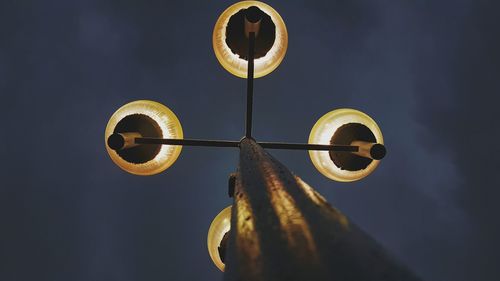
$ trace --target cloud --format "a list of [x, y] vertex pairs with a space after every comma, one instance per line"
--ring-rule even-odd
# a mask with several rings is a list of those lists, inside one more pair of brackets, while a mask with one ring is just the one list
[[500, 208], [496, 201], [500, 194], [500, 180], [496, 173], [497, 167], [495, 157], [500, 151], [497, 142], [500, 136], [500, 131], [496, 125], [500, 87], [498, 78], [500, 74], [500, 58], [499, 54], [500, 40], [497, 28], [500, 22], [494, 12], [500, 5], [485, 1], [473, 1], [467, 7], [466, 12], [458, 13], [449, 7], [442, 9], [448, 13], [446, 18], [436, 14], [428, 19], [427, 23], [422, 23], [423, 31], [427, 32], [432, 39], [426, 50], [421, 53], [415, 69], [418, 74], [419, 104], [418, 119], [425, 128], [425, 143], [432, 151], [448, 151], [451, 155], [459, 176], [458, 185], [453, 195], [454, 200], [465, 212], [469, 219], [471, 235], [466, 243], [472, 245], [462, 254], [467, 256], [467, 264], [464, 268], [467, 280], [495, 280], [499, 274], [498, 268], [494, 265], [494, 261], [500, 258], [497, 239], [500, 235], [500, 225], [495, 222], [495, 214], [500, 213]]

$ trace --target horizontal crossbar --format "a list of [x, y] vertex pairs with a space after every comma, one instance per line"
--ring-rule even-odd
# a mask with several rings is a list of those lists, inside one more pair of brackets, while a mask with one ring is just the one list
[[[185, 139], [171, 139], [153, 138], [139, 137], [141, 138], [135, 138], [135, 144], [148, 144], [173, 145], [192, 146], [219, 147], [239, 147], [241, 141], [213, 140]], [[325, 151], [348, 152], [357, 152], [359, 148], [358, 146], [342, 145], [330, 145], [316, 144], [294, 143], [272, 142], [257, 142], [261, 147], [269, 149], [277, 149], [300, 150], [316, 150]]]

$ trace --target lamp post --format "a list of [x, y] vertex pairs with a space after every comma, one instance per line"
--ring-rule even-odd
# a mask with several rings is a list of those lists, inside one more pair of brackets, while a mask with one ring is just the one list
[[244, 136], [239, 140], [184, 139], [180, 122], [172, 111], [159, 103], [148, 101], [138, 101], [127, 104], [115, 112], [108, 123], [105, 134], [106, 148], [112, 160], [125, 171], [140, 175], [149, 175], [162, 172], [175, 162], [183, 146], [205, 146], [238, 148], [240, 152], [239, 166], [236, 173], [229, 178], [229, 194], [233, 199], [233, 205], [223, 210], [214, 220], [209, 230], [208, 241], [209, 254], [216, 265], [225, 272], [224, 279], [229, 281], [244, 280], [348, 280], [395, 281], [418, 280], [411, 272], [395, 261], [372, 239], [353, 224], [342, 214], [328, 204], [322, 196], [271, 156], [263, 149], [282, 149], [309, 150], [312, 162], [322, 174], [336, 181], [352, 181], [361, 179], [372, 172], [386, 153], [381, 132], [375, 121], [365, 114], [354, 109], [338, 109], [324, 115], [312, 129], [308, 143], [264, 142], [255, 140], [252, 135], [253, 105], [253, 85], [255, 78], [269, 74], [279, 65], [285, 54], [288, 42], [287, 30], [279, 14], [269, 6], [259, 1], [243, 1], [233, 5], [223, 12], [215, 25], [213, 39], [214, 50], [219, 61], [225, 69], [237, 76], [247, 79], [245, 126]]

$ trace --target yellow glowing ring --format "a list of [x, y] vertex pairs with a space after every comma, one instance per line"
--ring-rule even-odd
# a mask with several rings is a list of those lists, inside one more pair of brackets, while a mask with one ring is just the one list
[[[309, 144], [330, 144], [331, 139], [336, 130], [344, 124], [353, 123], [359, 123], [370, 129], [376, 138], [377, 143], [383, 144], [383, 137], [380, 129], [374, 120], [364, 113], [353, 109], [344, 108], [331, 111], [320, 118], [313, 127], [310, 134], [309, 139]], [[361, 179], [372, 173], [379, 163], [379, 160], [373, 160], [364, 170], [354, 171], [343, 170], [336, 166], [331, 159], [328, 151], [315, 151], [311, 150], [309, 153], [311, 160], [315, 167], [325, 176], [333, 180], [344, 182], [349, 182]]]
[[128, 162], [118, 155], [115, 150], [111, 149], [107, 144], [108, 137], [113, 133], [119, 121], [127, 116], [135, 114], [143, 114], [149, 117], [155, 121], [161, 130], [163, 138], [168, 138], [183, 139], [183, 133], [181, 125], [175, 114], [167, 107], [157, 102], [146, 100], [139, 100], [127, 104], [118, 109], [111, 117], [105, 129], [105, 134], [106, 150], [114, 163], [124, 170], [132, 174], [139, 175], [153, 175], [162, 172], [173, 164], [181, 153], [182, 146], [177, 146], [163, 145], [155, 158], [147, 162], [139, 164]]
[[230, 230], [231, 212], [231, 206], [228, 206], [219, 213], [214, 219], [211, 224], [208, 232], [207, 241], [208, 251], [211, 258], [215, 265], [222, 271], [224, 271], [225, 265], [222, 261], [219, 254], [218, 248], [225, 234]]
[[276, 27], [276, 33], [275, 42], [267, 54], [263, 57], [254, 60], [254, 77], [257, 78], [265, 76], [277, 68], [283, 59], [286, 53], [288, 42], [288, 36], [285, 24], [281, 17], [273, 8], [266, 4], [258, 1], [243, 1], [234, 4], [225, 10], [216, 22], [213, 33], [213, 46], [215, 54], [218, 60], [223, 67], [232, 74], [241, 78], [247, 78], [247, 60], [242, 59], [237, 55], [233, 53], [226, 43], [226, 28], [230, 18], [232, 16], [242, 9], [255, 6], [270, 16]]

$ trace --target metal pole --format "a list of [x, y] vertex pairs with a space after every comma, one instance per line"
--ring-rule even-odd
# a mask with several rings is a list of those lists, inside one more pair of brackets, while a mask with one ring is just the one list
[[239, 147], [240, 141], [213, 140], [209, 140], [187, 139], [173, 139], [151, 138], [146, 138], [142, 137], [140, 138], [136, 138], [135, 141], [136, 144], [153, 144], [176, 145], [195, 146], [218, 147]]
[[247, 91], [246, 114], [246, 129], [245, 136], [248, 138], [252, 138], [252, 134], [253, 102], [253, 93], [254, 71], [254, 54], [255, 36], [255, 32], [249, 32], [249, 42], [248, 55], [247, 78]]
[[419, 279], [389, 256], [380, 245], [362, 231], [340, 212], [328, 204], [323, 197], [266, 152], [253, 139], [242, 139], [240, 146], [240, 162], [237, 174], [232, 212], [230, 238], [227, 244], [225, 281], [293, 281], [297, 280], [332, 281], [415, 281]]
[[[141, 136], [140, 133], [134, 132], [128, 132], [124, 133], [113, 133], [108, 139], [108, 145], [115, 150], [119, 150], [131, 148], [140, 145], [172, 145], [193, 146], [216, 147], [239, 147], [241, 141], [216, 140], [196, 139], [168, 139], [148, 137]], [[385, 154], [385, 147], [380, 144], [361, 142], [354, 142], [350, 145], [330, 145], [318, 144], [296, 143], [274, 142], [257, 142], [261, 147], [271, 149], [306, 150], [330, 151], [341, 152], [350, 152], [365, 157], [378, 160], [383, 158]], [[361, 147], [364, 151], [359, 151]]]
[[348, 152], [354, 152], [352, 153], [358, 152], [358, 146], [348, 145], [329, 145], [313, 144], [291, 143], [269, 142], [257, 142], [261, 147], [271, 149], [277, 149], [300, 150], [321, 150], [325, 151]]

